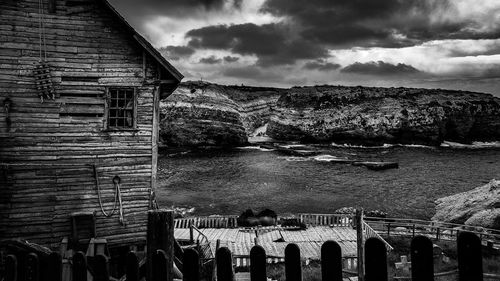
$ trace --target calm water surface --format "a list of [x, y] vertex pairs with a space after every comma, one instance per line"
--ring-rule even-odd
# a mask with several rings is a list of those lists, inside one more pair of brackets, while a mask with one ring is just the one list
[[[382, 148], [354, 148], [316, 147], [323, 157], [287, 157], [275, 151], [263, 151], [249, 147], [223, 151], [194, 152], [159, 157], [159, 187], [157, 193], [158, 203], [163, 206], [195, 207], [195, 214], [201, 215], [218, 214], [238, 214], [249, 207], [257, 210], [268, 208], [275, 210], [279, 214], [304, 212], [329, 213], [339, 208], [349, 206], [386, 211], [391, 216], [406, 217], [429, 218], [434, 214], [434, 200], [440, 197], [468, 190], [488, 182], [493, 178], [500, 179], [500, 148], [477, 149], [425, 148], [402, 147]], [[387, 161], [398, 161], [401, 168], [383, 171], [371, 171], [364, 167], [320, 161], [326, 155], [362, 160]]]

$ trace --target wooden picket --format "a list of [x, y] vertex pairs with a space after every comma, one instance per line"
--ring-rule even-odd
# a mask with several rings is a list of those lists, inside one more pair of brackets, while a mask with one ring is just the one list
[[267, 281], [266, 262], [266, 254], [264, 248], [258, 245], [256, 245], [251, 249], [250, 256], [250, 272], [251, 280], [254, 281]]
[[300, 256], [300, 249], [296, 244], [292, 243], [286, 246], [285, 251], [285, 277], [287, 281], [302, 281], [302, 272]]
[[6, 258], [5, 265], [6, 269], [5, 270], [5, 281], [17, 281], [17, 273], [18, 265], [16, 256], [12, 255], [8, 255]]
[[372, 237], [367, 239], [365, 245], [365, 281], [384, 281], [388, 280], [387, 257], [387, 251], [384, 242], [376, 238]]
[[186, 281], [199, 281], [200, 279], [200, 262], [199, 264], [200, 259], [199, 255], [197, 251], [193, 249], [187, 249], [184, 251], [183, 258], [183, 267], [187, 270], [184, 270], [183, 275], [183, 280]]
[[472, 233], [468, 232], [463, 232], [459, 234], [457, 241], [457, 250], [459, 266], [459, 281], [483, 281], [482, 262], [482, 254], [481, 249], [482, 247], [480, 238], [476, 235]]
[[321, 263], [322, 281], [342, 281], [342, 256], [341, 249], [340, 245], [336, 242], [332, 241], [327, 241], [322, 245], [321, 250]]
[[423, 236], [417, 236], [412, 240], [411, 245], [411, 256], [412, 266], [411, 270], [412, 274], [412, 281], [434, 281], [434, 273], [433, 250], [433, 244], [431, 240], [427, 237]]
[[85, 254], [83, 252], [79, 251], [73, 255], [73, 259], [72, 278], [73, 281], [86, 281], [87, 279], [87, 262]]
[[125, 272], [126, 278], [127, 281], [138, 281], [140, 280], [139, 271], [139, 260], [135, 252], [132, 251], [127, 254], [126, 259], [126, 268]]
[[216, 252], [216, 258], [217, 276], [217, 280], [220, 281], [233, 281], [234, 277], [232, 258], [232, 255], [230, 250], [226, 247], [220, 247]]
[[52, 252], [49, 256], [48, 258], [47, 271], [47, 278], [48, 280], [57, 281], [62, 281], [62, 258], [60, 254], [56, 252]]

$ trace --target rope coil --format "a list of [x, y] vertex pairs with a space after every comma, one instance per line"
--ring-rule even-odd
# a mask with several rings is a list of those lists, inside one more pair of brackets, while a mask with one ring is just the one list
[[115, 189], [114, 202], [112, 211], [109, 213], [106, 212], [103, 205], [98, 174], [97, 168], [95, 164], [92, 165], [93, 169], [96, 187], [98, 195], [98, 199], [100, 208], [102, 213], [105, 217], [110, 217], [114, 215], [117, 210], [117, 205], [119, 206], [118, 211], [119, 209], [119, 220], [121, 225], [125, 225], [124, 217], [122, 199], [120, 182], [121, 184], [121, 179], [118, 175], [113, 178], [113, 182]]

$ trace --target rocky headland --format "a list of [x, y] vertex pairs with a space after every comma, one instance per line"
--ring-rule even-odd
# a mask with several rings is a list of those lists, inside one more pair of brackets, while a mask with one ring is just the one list
[[182, 83], [171, 96], [161, 101], [160, 106], [160, 139], [165, 146], [172, 147], [227, 147], [244, 145], [248, 143], [248, 137], [259, 127], [268, 122], [274, 107], [281, 93], [281, 89], [239, 86], [224, 86], [205, 82], [193, 81]]
[[492, 141], [500, 139], [500, 99], [487, 94], [460, 91], [401, 88], [348, 87], [338, 86], [315, 86], [313, 87], [295, 87], [290, 89], [280, 97], [268, 127], [267, 134], [276, 140], [292, 140], [306, 142], [330, 142], [369, 145], [379, 145], [387, 143], [438, 145], [445, 140], [467, 143], [474, 141]]
[[487, 184], [476, 188], [469, 191], [441, 198], [436, 201], [436, 213], [431, 220], [478, 226], [500, 230], [500, 180], [492, 180]]
[[161, 102], [161, 113], [160, 136], [166, 146], [239, 146], [247, 143], [249, 136], [254, 136], [257, 128], [261, 127], [259, 135], [266, 134], [276, 141], [296, 141], [314, 143], [331, 143], [365, 145], [381, 145], [386, 143], [403, 144], [439, 145], [444, 141], [467, 143], [475, 141], [500, 141], [500, 99], [489, 94], [435, 89], [354, 87], [334, 86], [295, 87], [287, 89], [241, 86], [225, 86], [204, 82], [194, 81], [182, 83], [172, 95]]

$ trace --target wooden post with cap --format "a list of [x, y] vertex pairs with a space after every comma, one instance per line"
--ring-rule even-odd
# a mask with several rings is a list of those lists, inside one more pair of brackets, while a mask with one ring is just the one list
[[363, 221], [363, 209], [356, 209], [356, 213], [355, 218], [356, 222], [357, 244], [357, 262], [358, 280], [360, 281], [364, 281], [364, 247]]

